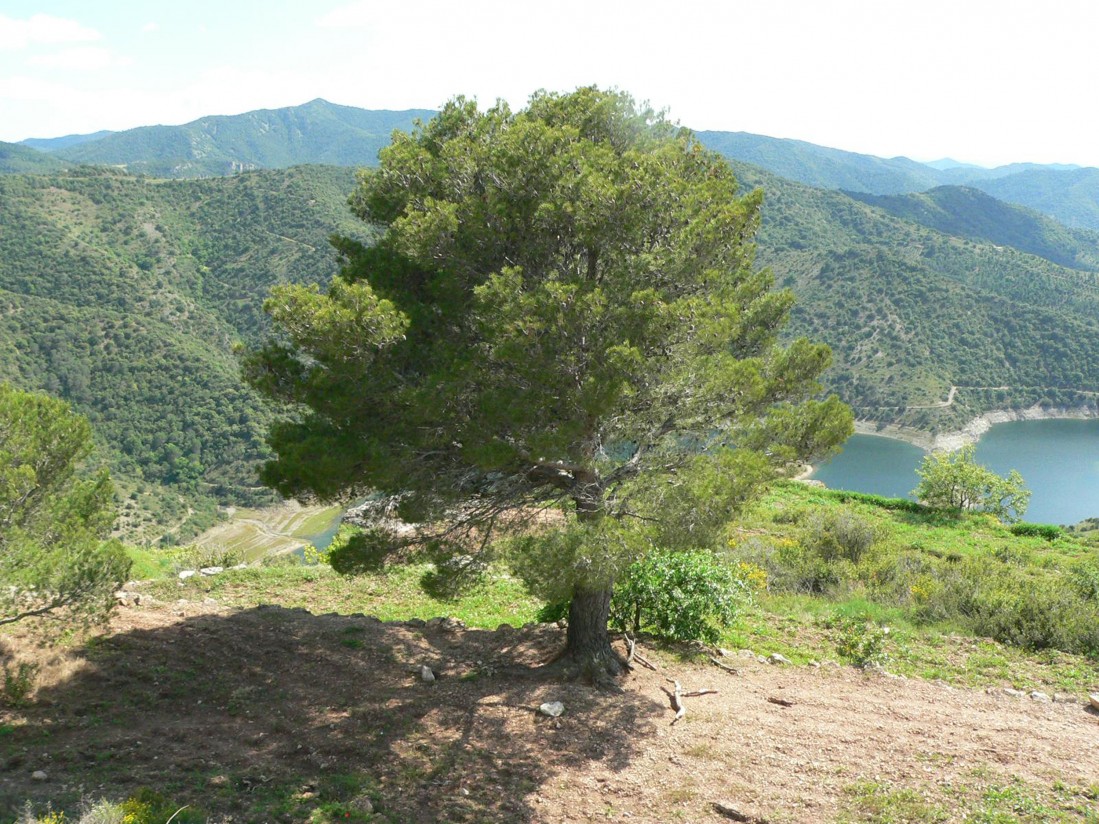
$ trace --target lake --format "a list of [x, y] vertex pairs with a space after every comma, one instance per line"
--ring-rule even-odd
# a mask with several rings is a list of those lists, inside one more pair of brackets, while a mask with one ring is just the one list
[[[995, 424], [977, 443], [976, 458], [978, 462], [1003, 475], [1014, 468], [1019, 471], [1033, 495], [1024, 519], [1034, 522], [1072, 524], [1090, 517], [1099, 517], [1099, 420], [1036, 420]], [[846, 444], [841, 454], [817, 467], [811, 477], [835, 489], [846, 489], [895, 497], [910, 497], [919, 480], [915, 472], [925, 453], [919, 448], [898, 440], [871, 435], [856, 434]]]

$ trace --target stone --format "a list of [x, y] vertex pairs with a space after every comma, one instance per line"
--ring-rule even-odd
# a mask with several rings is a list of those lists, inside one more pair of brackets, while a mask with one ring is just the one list
[[1099, 710], [1099, 693], [1093, 693], [1089, 695], [1089, 700], [1090, 706], [1094, 709]]
[[1035, 690], [1029, 693], [1029, 697], [1033, 700], [1045, 703], [1049, 703], [1051, 699], [1049, 695], [1043, 692]]
[[202, 568], [199, 571], [202, 575], [207, 576], [211, 576], [219, 574], [224, 571], [224, 567], [220, 566], [212, 566], [208, 567]]
[[739, 658], [749, 659], [756, 658], [756, 654], [752, 650], [748, 649], [740, 649], [737, 654]]
[[374, 811], [373, 803], [369, 797], [365, 795], [360, 795], [352, 800], [349, 805], [353, 810], [365, 815], [371, 815]]
[[31, 773], [31, 779], [35, 781], [46, 781], [49, 777], [47, 772], [43, 770], [37, 770]]
[[179, 580], [185, 580], [197, 574], [196, 570], [183, 570], [178, 573]]
[[1027, 695], [1025, 691], [1019, 690], [1012, 688], [1004, 688], [1001, 692], [1005, 695], [1018, 698], [1025, 697]]
[[558, 701], [546, 702], [539, 706], [539, 713], [548, 717], [555, 718], [560, 717], [563, 713], [565, 709], [564, 704]]
[[425, 683], [433, 683], [436, 681], [436, 677], [431, 668], [425, 664], [420, 667], [420, 678]]
[[787, 665], [792, 663], [788, 658], [778, 653], [772, 653], [766, 660], [768, 663], [776, 665]]
[[422, 619], [416, 618], [412, 618], [405, 621], [406, 626], [414, 628], [423, 628], [426, 626], [426, 622]]

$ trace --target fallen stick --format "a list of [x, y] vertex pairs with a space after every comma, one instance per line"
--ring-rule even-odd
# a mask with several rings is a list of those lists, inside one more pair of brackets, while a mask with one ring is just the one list
[[698, 690], [681, 692], [680, 697], [697, 697], [709, 694], [717, 694], [719, 690], [713, 689], [706, 688]]
[[739, 675], [739, 669], [733, 667], [722, 662], [716, 658], [711, 656], [709, 659], [715, 665], [729, 673], [735, 675]]
[[674, 693], [664, 688], [663, 689], [670, 696], [672, 703], [672, 708], [676, 710], [676, 715], [670, 724], [673, 725], [686, 715], [686, 708], [681, 699], [682, 693], [680, 683], [676, 680], [666, 679], [674, 684]]

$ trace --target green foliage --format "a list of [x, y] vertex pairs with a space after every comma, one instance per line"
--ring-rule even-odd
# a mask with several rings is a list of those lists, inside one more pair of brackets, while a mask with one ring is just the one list
[[855, 666], [864, 667], [875, 665], [884, 665], [888, 659], [887, 644], [890, 632], [889, 627], [879, 624], [866, 614], [854, 615], [844, 615], [836, 612], [825, 624], [832, 632], [838, 654]]
[[505, 549], [520, 576], [549, 601], [568, 598], [576, 587], [605, 592], [627, 566], [654, 546], [681, 549], [708, 545], [726, 522], [791, 460], [830, 451], [851, 432], [851, 414], [836, 399], [814, 400], [829, 351], [802, 338], [782, 347], [777, 338], [791, 308], [791, 294], [773, 290], [770, 272], [756, 269], [750, 239], [758, 223], [760, 193], [737, 197], [737, 182], [722, 160], [703, 149], [693, 137], [622, 94], [587, 88], [565, 95], [538, 93], [516, 114], [502, 103], [482, 113], [471, 100], [457, 99], [411, 134], [396, 134], [351, 200], [355, 214], [382, 230], [375, 246], [339, 242], [346, 264], [327, 290], [276, 289], [265, 306], [284, 336], [250, 357], [246, 371], [253, 387], [306, 413], [273, 427], [270, 442], [279, 457], [265, 466], [262, 478], [284, 494], [331, 498], [368, 488], [405, 495], [402, 505], [423, 521], [458, 517], [439, 553], [460, 559], [464, 571], [497, 551], [490, 540], [495, 529], [524, 530], [538, 507], [557, 506], [572, 522], [555, 534], [530, 533]]
[[930, 507], [941, 509], [972, 510], [989, 513], [1004, 521], [1016, 521], [1024, 515], [1031, 493], [1023, 487], [1023, 480], [1017, 471], [1012, 470], [1007, 477], [1002, 477], [974, 461], [975, 446], [967, 445], [953, 452], [940, 452], [927, 455], [917, 473], [921, 480], [913, 495]]
[[3, 676], [3, 683], [0, 687], [0, 699], [9, 706], [19, 706], [24, 704], [34, 689], [40, 665], [34, 662], [5, 660], [2, 664]]
[[1060, 526], [1055, 525], [1024, 522], [1018, 522], [1010, 525], [1010, 532], [1015, 535], [1020, 536], [1025, 536], [1040, 537], [1048, 541], [1054, 541], [1064, 536], [1065, 532]]
[[24, 393], [0, 382], [0, 625], [62, 611], [76, 623], [102, 619], [113, 605], [113, 593], [126, 578], [131, 564], [120, 544], [107, 540], [115, 514], [112, 482], [104, 470], [89, 478], [78, 475], [78, 468], [91, 451], [91, 428], [86, 419], [76, 414], [64, 402], [41, 394]]
[[736, 575], [733, 569], [707, 552], [676, 552], [656, 551], [630, 565], [616, 588], [611, 606], [611, 623], [623, 630], [630, 629], [635, 632], [647, 629], [670, 639], [717, 642], [722, 629], [730, 625], [744, 607], [751, 603], [752, 593], [748, 583]]
[[383, 568], [386, 557], [394, 550], [394, 537], [383, 529], [377, 528], [364, 530], [350, 525], [341, 526], [329, 547], [326, 554], [327, 563], [338, 573], [348, 575], [376, 572]]

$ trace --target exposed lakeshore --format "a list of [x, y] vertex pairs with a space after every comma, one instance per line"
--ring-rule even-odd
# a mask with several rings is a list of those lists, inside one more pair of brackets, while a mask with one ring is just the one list
[[1072, 419], [1082, 420], [1099, 418], [1094, 408], [1088, 406], [1072, 408], [1046, 408], [1036, 405], [1025, 409], [1007, 410], [991, 410], [973, 419], [960, 430], [936, 434], [915, 428], [890, 424], [883, 425], [872, 421], [855, 421], [855, 433], [892, 438], [909, 443], [927, 451], [953, 451], [969, 444], [974, 444], [995, 424], [1026, 420]]

